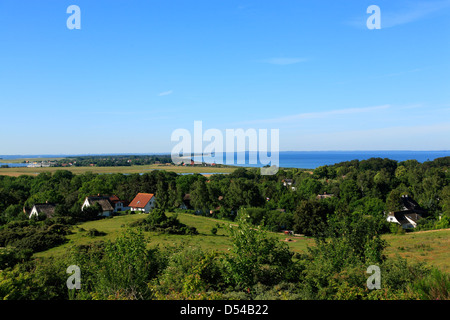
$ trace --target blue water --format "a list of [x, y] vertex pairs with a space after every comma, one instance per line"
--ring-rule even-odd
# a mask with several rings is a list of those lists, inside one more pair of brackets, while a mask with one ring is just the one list
[[[412, 160], [416, 160], [422, 163], [429, 160], [431, 161], [437, 158], [450, 156], [450, 150], [445, 151], [292, 151], [288, 152], [284, 151], [279, 153], [279, 167], [293, 168], [314, 169], [320, 166], [327, 165], [332, 165], [343, 161], [360, 160], [365, 160], [371, 158], [386, 158], [399, 161]], [[235, 153], [235, 165], [251, 167], [260, 167], [264, 165], [260, 163], [254, 164], [249, 164], [249, 154], [247, 151], [245, 164], [241, 164], [237, 162], [237, 156]], [[0, 156], [3, 160], [30, 157], [32, 156]], [[28, 164], [6, 163], [0, 163], [12, 167], [20, 167], [25, 166]], [[32, 158], [45, 157], [55, 157], [47, 155], [33, 155]], [[213, 162], [211, 157], [203, 157], [204, 162]], [[199, 157], [194, 157], [194, 160], [199, 160]], [[224, 159], [221, 163], [226, 163]], [[63, 157], [61, 154], [57, 156]], [[220, 163], [218, 160], [216, 163]]]
[[322, 152], [280, 152], [280, 167], [304, 168], [313, 169], [325, 165], [332, 165], [343, 161], [360, 160], [366, 160], [372, 158], [386, 158], [397, 161], [416, 160], [422, 163], [426, 161], [431, 161], [437, 158], [450, 156], [450, 151], [326, 151]]
[[[290, 152], [279, 152], [279, 167], [293, 168], [314, 169], [320, 166], [327, 165], [332, 165], [341, 162], [355, 160], [366, 160], [372, 158], [386, 158], [397, 161], [416, 160], [422, 163], [426, 161], [431, 161], [437, 158], [450, 156], [450, 151], [294, 151]], [[239, 163], [235, 154], [235, 165], [253, 167], [260, 167], [264, 165], [259, 162], [256, 164], [251, 164], [249, 160], [249, 154], [247, 151], [244, 165]], [[211, 157], [204, 157], [204, 162], [210, 162]], [[198, 159], [196, 156], [194, 160]], [[222, 163], [226, 163], [224, 160]]]
[[20, 163], [6, 163], [0, 162], [0, 166], [7, 165], [10, 167], [25, 167], [30, 164]]

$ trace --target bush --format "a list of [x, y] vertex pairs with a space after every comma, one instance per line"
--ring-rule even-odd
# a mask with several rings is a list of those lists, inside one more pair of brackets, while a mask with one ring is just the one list
[[230, 231], [233, 243], [231, 254], [226, 257], [224, 262], [227, 269], [228, 274], [227, 278], [230, 285], [244, 289], [252, 286], [259, 282], [266, 285], [274, 285], [281, 281], [296, 280], [300, 271], [296, 269], [292, 259], [293, 254], [287, 245], [279, 241], [273, 237], [269, 237], [265, 231], [254, 227], [241, 216], [238, 227], [230, 226]]
[[94, 237], [103, 236], [107, 234], [104, 232], [98, 231], [97, 229], [93, 228], [88, 230], [86, 235], [89, 237]]
[[137, 221], [131, 224], [131, 226], [136, 227], [141, 227], [143, 230], [169, 234], [192, 235], [198, 234], [198, 230], [194, 227], [190, 227], [182, 223], [178, 220], [177, 215], [167, 217], [162, 209], [155, 209], [150, 212], [147, 218]]
[[69, 232], [69, 227], [58, 224], [48, 226], [44, 225], [35, 225], [32, 223], [27, 221], [27, 223], [21, 224], [11, 224], [2, 230], [0, 232], [0, 246], [4, 247], [9, 246], [19, 249], [29, 249], [33, 252], [43, 251], [66, 242], [65, 234], [66, 236]]
[[22, 250], [6, 248], [0, 248], [0, 270], [1, 270], [14, 267], [17, 263], [22, 263], [26, 261], [29, 261], [32, 255], [32, 250], [28, 249], [22, 249]]
[[169, 257], [167, 266], [159, 277], [155, 280], [151, 286], [156, 295], [156, 299], [164, 299], [171, 297], [178, 299], [190, 299], [194, 298], [199, 294], [204, 294], [222, 288], [224, 284], [223, 274], [218, 254], [213, 252], [204, 252], [201, 248], [181, 247]]
[[158, 250], [146, 250], [147, 243], [142, 233], [131, 229], [127, 229], [119, 236], [115, 242], [109, 242], [106, 244], [102, 258], [98, 266], [99, 270], [95, 275], [93, 288], [96, 292], [97, 297], [103, 299], [150, 299], [151, 293], [147, 283], [159, 273], [161, 259]]
[[440, 271], [439, 269], [433, 268], [430, 273], [415, 280], [409, 287], [420, 299], [425, 300], [450, 300], [450, 275]]

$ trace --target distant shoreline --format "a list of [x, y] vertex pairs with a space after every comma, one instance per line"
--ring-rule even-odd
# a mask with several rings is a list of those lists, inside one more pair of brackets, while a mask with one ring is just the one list
[[[0, 155], [0, 160], [22, 159], [35, 158], [67, 158], [71, 157], [104, 156], [146, 156], [157, 155], [166, 156], [172, 154], [169, 152], [162, 153], [117, 153], [79, 154], [33, 154], [11, 155]], [[448, 150], [332, 150], [296, 151], [291, 150], [287, 151], [279, 151], [279, 153], [407, 153], [416, 152], [420, 153], [431, 152], [435, 152], [450, 153], [450, 149]], [[209, 156], [211, 154], [202, 154], [205, 156]], [[190, 156], [198, 156], [196, 153]], [[249, 153], [256, 152], [257, 151], [252, 151]], [[242, 151], [236, 153], [242, 153]]]

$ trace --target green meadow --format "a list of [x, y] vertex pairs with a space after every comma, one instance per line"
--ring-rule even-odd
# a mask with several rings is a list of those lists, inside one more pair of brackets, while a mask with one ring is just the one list
[[22, 167], [0, 168], [0, 175], [16, 176], [25, 175], [37, 175], [44, 172], [54, 173], [59, 170], [68, 170], [75, 174], [83, 174], [88, 172], [100, 174], [107, 174], [120, 173], [124, 174], [143, 173], [150, 172], [154, 170], [164, 170], [169, 172], [182, 173], [202, 173], [206, 174], [221, 173], [230, 173], [237, 169], [235, 167], [223, 167], [187, 166], [165, 165], [158, 165], [123, 166], [101, 167], [42, 167], [34, 168]]

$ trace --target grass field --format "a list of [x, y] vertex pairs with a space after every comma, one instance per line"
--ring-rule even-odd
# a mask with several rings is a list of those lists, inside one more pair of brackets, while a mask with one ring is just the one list
[[450, 229], [445, 229], [441, 230], [436, 230], [415, 232], [402, 235], [385, 235], [384, 237], [390, 246], [386, 249], [386, 254], [389, 256], [399, 255], [405, 258], [419, 261], [423, 261], [430, 265], [436, 266], [442, 270], [450, 273]]
[[[207, 250], [227, 251], [231, 246], [231, 240], [228, 234], [228, 227], [232, 222], [205, 217], [181, 213], [177, 215], [181, 222], [187, 225], [196, 227], [199, 235], [179, 235], [159, 234], [152, 232], [145, 232], [146, 237], [149, 239], [149, 246], [164, 245], [173, 246], [171, 245], [184, 244], [190, 246], [197, 246]], [[137, 220], [145, 218], [146, 214], [132, 214], [83, 223], [73, 227], [71, 235], [66, 237], [70, 240], [65, 244], [36, 254], [37, 257], [57, 256], [65, 253], [68, 249], [74, 245], [91, 243], [102, 240], [103, 241], [114, 240], [128, 224]], [[305, 237], [295, 237], [291, 236], [292, 242], [287, 242], [293, 251], [298, 252], [305, 251], [308, 244], [313, 244], [315, 240]], [[86, 235], [89, 229], [97, 229], [98, 231], [105, 232], [105, 236], [91, 238]], [[211, 229], [218, 224], [221, 226], [215, 236], [211, 233]], [[283, 234], [271, 233], [280, 240], [284, 240], [288, 237]]]
[[[389, 245], [385, 252], [389, 256], [399, 255], [412, 261], [423, 261], [430, 265], [435, 266], [446, 272], [450, 272], [450, 229], [410, 233], [402, 235], [384, 235], [383, 237]], [[227, 228], [232, 222], [188, 214], [181, 213], [177, 215], [181, 222], [187, 225], [196, 227], [199, 233], [198, 235], [175, 235], [159, 234], [151, 232], [145, 232], [150, 248], [157, 245], [166, 246], [171, 246], [183, 243], [188, 246], [200, 247], [206, 250], [215, 250], [225, 252], [231, 247], [231, 240], [228, 234]], [[98, 241], [114, 240], [129, 223], [147, 217], [142, 214], [133, 214], [87, 222], [73, 227], [73, 234], [66, 237], [70, 240], [65, 244], [36, 254], [35, 257], [45, 257], [62, 255], [75, 245], [92, 243]], [[277, 237], [280, 241], [284, 241], [288, 238], [293, 241], [286, 242], [293, 252], [306, 252], [308, 246], [314, 246], [314, 238], [287, 236], [281, 233], [271, 233], [272, 236]], [[88, 229], [95, 229], [106, 233], [106, 235], [93, 238], [87, 236]], [[222, 226], [214, 236], [210, 230], [218, 224]]]
[[165, 170], [170, 172], [183, 173], [202, 173], [206, 174], [221, 173], [230, 173], [237, 169], [233, 167], [226, 167], [222, 168], [214, 167], [189, 167], [170, 165], [144, 165], [140, 166], [92, 167], [56, 167], [32, 168], [24, 167], [0, 168], [0, 175], [16, 176], [25, 175], [36, 175], [43, 172], [49, 172], [53, 173], [59, 170], [68, 170], [76, 174], [82, 174], [89, 172], [103, 174], [120, 173], [124, 174], [141, 173], [149, 172], [153, 170]]

